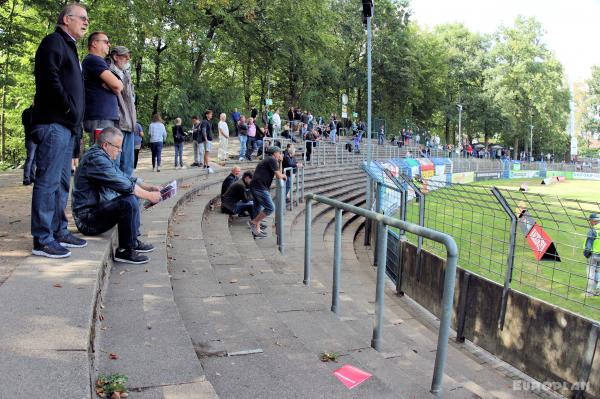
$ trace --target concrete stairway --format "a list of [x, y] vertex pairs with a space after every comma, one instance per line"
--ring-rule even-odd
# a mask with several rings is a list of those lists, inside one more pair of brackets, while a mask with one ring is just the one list
[[[407, 298], [396, 298], [392, 285], [387, 289], [382, 353], [370, 349], [375, 292], [375, 273], [365, 252], [356, 251], [354, 238], [360, 236], [362, 221], [350, 214], [344, 214], [344, 232], [341, 310], [339, 318], [329, 311], [333, 236], [332, 232], [333, 210], [317, 203], [313, 211], [313, 282], [310, 288], [302, 284], [304, 213], [302, 205], [286, 215], [286, 251], [284, 256], [277, 251], [273, 228], [269, 227], [269, 236], [261, 240], [252, 239], [244, 218], [228, 221], [228, 217], [206, 207], [211, 195], [193, 200], [182, 209], [184, 216], [173, 223], [173, 245], [172, 275], [174, 297], [205, 373], [219, 397], [370, 397], [432, 397], [429, 393], [437, 339], [436, 322]], [[526, 378], [499, 361], [476, 350], [465, 350], [463, 345], [452, 345], [449, 350], [444, 386], [444, 397], [468, 398], [477, 397], [534, 397], [532, 393], [512, 391], [512, 378]], [[319, 193], [357, 205], [364, 204], [364, 177], [357, 164], [306, 169], [304, 191]], [[373, 378], [354, 390], [349, 392], [330, 374], [342, 364], [351, 364], [373, 374]], [[333, 351], [341, 353], [338, 363], [321, 363], [318, 358], [320, 353]], [[203, 225], [200, 237], [189, 235], [200, 221]]]

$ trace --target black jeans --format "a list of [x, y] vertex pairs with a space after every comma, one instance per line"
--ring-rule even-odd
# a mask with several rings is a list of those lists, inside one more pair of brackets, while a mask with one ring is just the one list
[[122, 195], [101, 204], [97, 208], [85, 210], [74, 214], [75, 223], [79, 231], [83, 234], [89, 236], [95, 236], [104, 233], [118, 224], [119, 247], [126, 249], [135, 249], [137, 246], [137, 240], [140, 224], [140, 219], [139, 200], [132, 194], [128, 195]]

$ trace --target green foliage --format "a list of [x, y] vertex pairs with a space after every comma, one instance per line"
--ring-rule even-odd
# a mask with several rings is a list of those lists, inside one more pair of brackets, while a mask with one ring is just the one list
[[[348, 113], [358, 112], [360, 119], [366, 119], [366, 31], [362, 22], [360, 2], [353, 0], [161, 0], [133, 1], [98, 0], [85, 2], [90, 20], [89, 31], [104, 30], [113, 45], [126, 45], [132, 52], [132, 76], [135, 86], [139, 121], [147, 128], [153, 113], [160, 113], [168, 126], [178, 116], [188, 128], [192, 115], [200, 115], [207, 108], [230, 114], [235, 107], [246, 113], [254, 105], [262, 111], [267, 97], [284, 113], [290, 105], [309, 109], [316, 115], [341, 114], [341, 94], [349, 95]], [[569, 146], [565, 133], [568, 93], [563, 82], [562, 67], [542, 44], [542, 28], [535, 20], [519, 18], [513, 27], [502, 27], [494, 37], [472, 33], [464, 25], [450, 24], [427, 30], [412, 22], [409, 0], [380, 0], [373, 23], [373, 117], [385, 121], [389, 134], [397, 134], [402, 127], [428, 130], [451, 142], [455, 139], [458, 120], [456, 103], [463, 104], [462, 132], [467, 139], [488, 140], [494, 136], [508, 144], [524, 139], [530, 124], [534, 125], [534, 146], [538, 151]], [[0, 87], [5, 143], [3, 158], [5, 163], [18, 164], [24, 155], [23, 136], [19, 113], [31, 103], [34, 93], [33, 60], [36, 49], [42, 38], [54, 29], [57, 15], [66, 1], [26, 0], [7, 0], [0, 9]], [[86, 55], [85, 39], [78, 46], [81, 59]]]

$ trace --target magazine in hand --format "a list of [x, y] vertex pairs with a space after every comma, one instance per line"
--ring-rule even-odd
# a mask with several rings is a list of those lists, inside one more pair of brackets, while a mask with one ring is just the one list
[[[161, 200], [158, 202], [161, 202], [170, 198], [176, 195], [177, 193], [177, 184], [176, 180], [174, 180], [168, 184], [161, 189], [160, 192], [161, 196]], [[146, 200], [144, 204], [144, 208], [147, 209], [156, 204], [154, 204], [147, 200]]]

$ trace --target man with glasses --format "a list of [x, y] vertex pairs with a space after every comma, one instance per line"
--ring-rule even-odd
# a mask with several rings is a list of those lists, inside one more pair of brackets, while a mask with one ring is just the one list
[[107, 36], [104, 32], [93, 32], [88, 38], [88, 54], [84, 59], [82, 63], [82, 67], [85, 86], [85, 99], [86, 105], [84, 119], [84, 128], [90, 135], [90, 145], [94, 143], [96, 134], [106, 127], [112, 127], [116, 126], [119, 120], [118, 96], [123, 89], [123, 82], [110, 70], [105, 58], [109, 53], [110, 47], [110, 43]]
[[85, 153], [75, 174], [72, 202], [73, 217], [78, 230], [85, 235], [94, 236], [101, 234], [118, 225], [118, 233], [119, 245], [114, 255], [114, 261], [136, 264], [148, 263], [148, 258], [140, 253], [151, 252], [155, 248], [150, 244], [145, 244], [138, 239], [140, 224], [140, 212], [138, 198], [147, 200], [153, 203], [160, 201], [161, 197], [160, 191], [161, 187], [138, 182], [136, 177], [127, 177], [115, 162], [122, 149], [123, 135], [119, 129], [113, 127], [109, 127], [104, 129], [97, 139], [96, 144]]
[[83, 38], [89, 24], [86, 8], [78, 3], [65, 6], [59, 15], [55, 31], [43, 39], [36, 52], [34, 73], [36, 86], [36, 92], [32, 115], [31, 139], [37, 145], [36, 154], [37, 169], [32, 197], [31, 232], [33, 239], [33, 254], [53, 258], [62, 258], [70, 256], [69, 248], [86, 246], [87, 242], [69, 233], [65, 211], [70, 187], [71, 161], [74, 139], [82, 122], [85, 105], [85, 97], [83, 79], [77, 52], [77, 41]]

